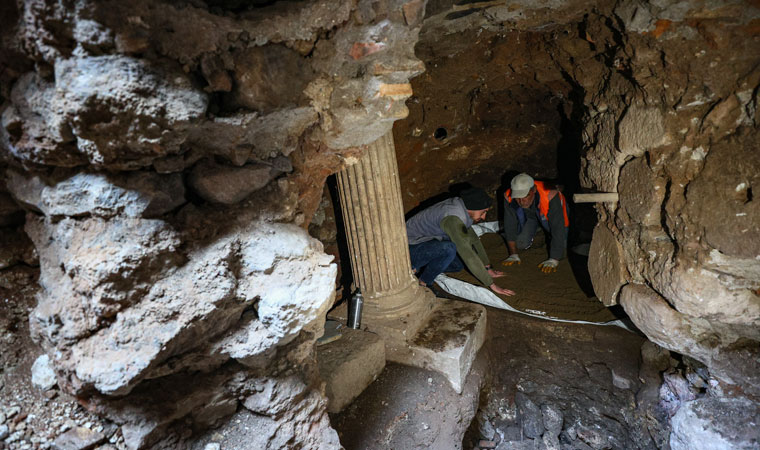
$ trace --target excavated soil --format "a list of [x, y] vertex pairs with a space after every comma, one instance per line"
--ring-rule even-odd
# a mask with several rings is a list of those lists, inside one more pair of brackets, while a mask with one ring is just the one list
[[[480, 238], [488, 254], [493, 267], [505, 272], [506, 276], [494, 280], [499, 286], [513, 290], [516, 294], [512, 296], [498, 296], [503, 300], [516, 309], [536, 315], [567, 320], [578, 320], [601, 323], [616, 320], [619, 313], [606, 307], [594, 296], [588, 293], [587, 272], [583, 266], [585, 261], [576, 255], [561, 260], [555, 273], [544, 273], [537, 266], [549, 257], [540, 232], [534, 244], [530, 249], [520, 252], [521, 264], [515, 266], [505, 267], [499, 264], [509, 255], [506, 246], [502, 238], [497, 233], [487, 233]], [[449, 276], [480, 286], [480, 282], [465, 269]]]
[[56, 386], [46, 392], [32, 384], [32, 366], [42, 351], [31, 339], [29, 329], [29, 315], [35, 304], [35, 294], [38, 288], [39, 269], [19, 265], [0, 271], [0, 450], [23, 450], [52, 448], [57, 437], [73, 430], [88, 430], [83, 432], [95, 437], [94, 443], [105, 444], [98, 448], [113, 450], [127, 449], [117, 426], [90, 413], [72, 397], [59, 390]]

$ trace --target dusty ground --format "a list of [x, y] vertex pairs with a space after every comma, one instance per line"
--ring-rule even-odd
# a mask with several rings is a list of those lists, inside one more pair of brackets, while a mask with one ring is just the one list
[[31, 383], [32, 364], [43, 351], [30, 339], [28, 317], [35, 304], [34, 295], [37, 289], [38, 269], [20, 265], [0, 272], [0, 449], [50, 449], [57, 436], [77, 428], [85, 428], [100, 437], [101, 450], [125, 448], [118, 427], [89, 413], [70, 396], [62, 393], [56, 387], [44, 392]]
[[[646, 448], [641, 437], [643, 426], [635, 410], [634, 394], [638, 388], [639, 352], [644, 339], [621, 328], [551, 322], [488, 307], [488, 336], [462, 396], [455, 393], [441, 375], [409, 367], [389, 363], [379, 378], [344, 411], [331, 417], [346, 450], [363, 449], [475, 449], [480, 443], [505, 449], [519, 441], [532, 445], [533, 441], [522, 434], [515, 404], [515, 392], [527, 393], [538, 405], [553, 404], [563, 412], [565, 427], [575, 425], [576, 429], [603, 430], [615, 438], [610, 443], [626, 444], [626, 448]], [[472, 403], [477, 397], [472, 388], [485, 381], [485, 386], [480, 395], [480, 406], [475, 420], [470, 421]], [[581, 442], [572, 443], [568, 437], [562, 448], [590, 448]], [[613, 385], [613, 372], [619, 386], [628, 381], [629, 387], [624, 389]], [[466, 436], [457, 440], [458, 432], [469, 427]]]
[[[509, 255], [503, 239], [496, 233], [486, 233], [481, 238], [494, 268], [506, 272], [506, 277], [494, 279], [498, 285], [514, 291], [516, 295], [499, 297], [518, 310], [549, 317], [571, 320], [581, 320], [593, 322], [608, 322], [622, 317], [618, 311], [607, 308], [593, 295], [585, 266], [587, 259], [571, 253], [569, 258], [562, 259], [555, 273], [546, 274], [537, 267], [540, 263], [548, 258], [543, 233], [539, 232], [532, 247], [519, 253], [521, 260], [521, 265], [506, 267], [499, 264]], [[459, 279], [470, 282], [476, 285], [481, 285], [468, 271], [464, 270], [451, 275]]]
[[[563, 412], [563, 429], [594, 430], [610, 440], [599, 448], [648, 448], [648, 437], [636, 408], [635, 394], [642, 387], [638, 377], [640, 362], [640, 349], [645, 339], [636, 334], [617, 327], [552, 322], [528, 317], [510, 312], [488, 308], [489, 331], [483, 349], [491, 362], [492, 381], [483, 393], [478, 420], [465, 439], [465, 448], [470, 448], [484, 437], [496, 441], [518, 441], [528, 439], [521, 431], [519, 417], [516, 417], [515, 396], [519, 391], [527, 396], [538, 406], [553, 405]], [[587, 448], [568, 435], [562, 448]], [[483, 424], [487, 420], [495, 431], [493, 436], [482, 436]]]
[[[346, 449], [397, 449], [430, 448], [442, 449], [511, 448], [537, 448], [541, 439], [528, 439], [523, 430], [526, 419], [519, 414], [515, 399], [517, 391], [540, 407], [549, 407], [561, 411], [563, 432], [553, 438], [564, 448], [586, 449], [604, 439], [602, 448], [649, 448], [653, 446], [646, 424], [636, 407], [635, 394], [642, 387], [639, 379], [641, 336], [617, 327], [552, 322], [488, 307], [488, 330], [487, 339], [478, 357], [478, 363], [467, 381], [464, 396], [457, 395], [439, 374], [390, 363], [377, 380], [344, 411], [331, 418]], [[544, 274], [536, 266], [547, 257], [543, 237], [540, 233], [533, 248], [521, 253], [522, 265], [502, 268], [509, 276], [498, 280], [499, 284], [517, 291], [517, 296], [503, 298], [516, 308], [565, 319], [604, 322], [618, 318], [593, 297], [584, 267], [587, 260], [576, 254], [562, 261], [556, 273]], [[482, 239], [495, 266], [506, 257], [506, 246], [497, 234], [486, 234]], [[470, 421], [473, 386], [483, 384], [476, 417]], [[462, 271], [457, 278], [475, 281], [469, 273]], [[469, 427], [463, 439], [458, 433]]]
[[479, 393], [488, 371], [485, 355], [481, 355], [476, 361], [461, 394], [457, 394], [442, 375], [417, 368], [395, 364], [387, 364], [380, 376], [345, 410], [331, 417], [332, 426], [338, 431], [341, 442], [347, 450], [426, 449], [442, 449], [457, 448], [457, 443], [461, 443], [465, 431], [475, 414], [479, 400]]

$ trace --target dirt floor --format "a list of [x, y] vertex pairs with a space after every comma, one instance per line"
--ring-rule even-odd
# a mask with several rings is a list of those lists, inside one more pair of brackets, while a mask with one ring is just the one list
[[57, 437], [65, 434], [81, 436], [86, 439], [93, 438], [100, 444], [100, 450], [126, 448], [117, 426], [88, 412], [71, 397], [61, 392], [57, 387], [44, 391], [32, 384], [32, 366], [42, 351], [31, 339], [29, 332], [29, 315], [36, 302], [34, 296], [38, 288], [37, 280], [39, 269], [18, 265], [0, 272], [0, 449], [42, 449], [51, 448]]
[[332, 425], [338, 432], [342, 444], [347, 450], [372, 449], [442, 449], [457, 448], [451, 444], [461, 443], [465, 432], [478, 407], [479, 394], [488, 370], [484, 358], [480, 357], [475, 363], [461, 395], [456, 393], [442, 374], [417, 368], [389, 363], [381, 374], [352, 404], [339, 414], [331, 416]]
[[[603, 448], [654, 448], [646, 420], [636, 406], [635, 396], [642, 386], [639, 379], [640, 351], [645, 339], [636, 333], [617, 327], [554, 322], [488, 307], [487, 337], [462, 395], [456, 394], [439, 374], [390, 363], [377, 380], [344, 411], [331, 417], [346, 449], [472, 449], [553, 448], [574, 449]], [[541, 316], [596, 322], [606, 322], [625, 317], [617, 311], [606, 308], [594, 297], [586, 268], [587, 258], [574, 254], [561, 261], [556, 273], [544, 274], [536, 266], [548, 257], [541, 233], [532, 248], [520, 253], [522, 265], [506, 267], [498, 265], [508, 254], [500, 235], [490, 233], [481, 237], [493, 264], [508, 274], [497, 283], [516, 292], [514, 297], [500, 297], [517, 309]], [[548, 431], [530, 436], [530, 418], [524, 409], [526, 401], [537, 409], [547, 409], [559, 413], [561, 426], [553, 435]], [[473, 390], [482, 385], [476, 415], [472, 406]], [[468, 272], [462, 271], [454, 277], [479, 284]], [[537, 421], [542, 422], [540, 411]]]
[[[537, 441], [525, 435], [515, 398], [518, 392], [530, 397], [538, 407], [550, 405], [561, 412], [563, 428], [575, 431], [574, 436], [565, 432], [561, 448], [592, 448], [577, 435], [590, 440], [603, 436], [609, 445], [595, 448], [648, 448], [648, 439], [640, 415], [636, 412], [634, 396], [638, 388], [639, 353], [644, 338], [620, 328], [546, 321], [488, 307], [488, 335], [462, 395], [456, 394], [441, 375], [423, 370], [389, 363], [378, 378], [344, 411], [331, 417], [346, 450], [371, 449], [426, 449], [535, 448]], [[473, 415], [473, 389], [483, 383], [477, 414]]]
[[[501, 236], [495, 233], [486, 233], [481, 238], [493, 267], [504, 272], [507, 276], [493, 280], [500, 286], [515, 291], [515, 296], [498, 296], [503, 300], [516, 309], [533, 314], [554, 318], [595, 322], [608, 322], [624, 317], [620, 310], [607, 308], [594, 296], [586, 266], [587, 258], [573, 253], [560, 261], [556, 272], [546, 274], [538, 268], [539, 264], [548, 258], [547, 251], [542, 232], [538, 234], [532, 248], [520, 252], [521, 264], [505, 267], [499, 263], [508, 257], [507, 248]], [[450, 276], [477, 285], [481, 285], [468, 271], [464, 270]]]

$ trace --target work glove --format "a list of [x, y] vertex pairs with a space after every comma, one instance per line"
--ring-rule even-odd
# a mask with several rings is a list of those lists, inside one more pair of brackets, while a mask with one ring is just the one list
[[521, 262], [520, 258], [518, 254], [512, 254], [507, 258], [503, 261], [500, 263], [505, 266], [509, 266], [517, 264], [520, 264]]
[[559, 261], [555, 259], [550, 258], [543, 262], [538, 265], [539, 268], [545, 273], [556, 272], [557, 269], [556, 269]]

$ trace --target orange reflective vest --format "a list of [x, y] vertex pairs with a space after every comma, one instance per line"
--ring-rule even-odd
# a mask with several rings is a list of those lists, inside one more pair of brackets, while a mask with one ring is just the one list
[[[553, 189], [548, 189], [542, 181], [534, 181], [537, 193], [539, 196], [539, 212], [548, 222], [548, 215], [550, 199], [549, 194]], [[565, 199], [562, 193], [556, 190], [556, 194], [559, 195], [562, 206], [565, 227], [569, 227], [569, 222], [567, 212], [567, 207]], [[505, 197], [508, 203], [512, 202], [511, 193], [511, 189], [507, 189], [505, 193]]]

